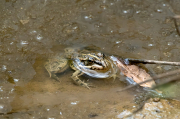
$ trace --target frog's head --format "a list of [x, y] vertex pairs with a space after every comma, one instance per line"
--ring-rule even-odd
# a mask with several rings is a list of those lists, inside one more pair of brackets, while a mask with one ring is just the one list
[[64, 49], [65, 53], [65, 57], [68, 58], [72, 58], [73, 57], [76, 52], [77, 54], [78, 49], [74, 48], [71, 48], [69, 47]]

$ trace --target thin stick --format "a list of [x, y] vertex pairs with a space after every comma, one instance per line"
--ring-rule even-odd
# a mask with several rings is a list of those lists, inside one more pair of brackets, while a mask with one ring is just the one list
[[164, 80], [159, 84], [151, 88], [152, 89], [154, 89], [160, 86], [168, 83], [173, 81], [178, 80], [180, 79], [180, 75], [175, 75], [177, 76], [173, 76], [165, 80]]
[[134, 85], [130, 85], [125, 88], [122, 89], [116, 92], [121, 92], [125, 90], [127, 90], [131, 88], [135, 87], [144, 83], [149, 82], [153, 80], [154, 80], [166, 77], [173, 75], [178, 75], [176, 74], [180, 73], [180, 69], [179, 69], [177, 70], [176, 70], [168, 72], [161, 74], [160, 74], [156, 76], [154, 76], [154, 77], [142, 82], [138, 83]]
[[138, 59], [134, 59], [128, 58], [126, 59], [132, 62], [144, 63], [153, 64], [157, 64], [170, 65], [175, 65], [180, 66], [180, 62], [174, 62], [162, 61], [150, 60]]
[[179, 36], [180, 36], [180, 32], [178, 27], [177, 20], [178, 19], [180, 18], [180, 15], [175, 15], [173, 18], [176, 30]]

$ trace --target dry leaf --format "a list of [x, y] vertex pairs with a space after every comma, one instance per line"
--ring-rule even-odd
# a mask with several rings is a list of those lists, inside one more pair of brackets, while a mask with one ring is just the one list
[[[152, 78], [144, 69], [137, 67], [139, 66], [133, 65], [126, 65], [119, 60], [116, 61], [117, 65], [122, 73], [126, 76], [132, 79], [137, 83], [139, 83], [149, 79]], [[155, 85], [156, 85], [154, 81], [152, 79], [152, 81], [141, 84], [140, 86], [146, 87], [150, 87], [150, 88], [154, 86]]]

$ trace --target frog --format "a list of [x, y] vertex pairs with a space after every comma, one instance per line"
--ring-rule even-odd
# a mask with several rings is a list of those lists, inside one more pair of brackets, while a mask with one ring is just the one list
[[62, 73], [63, 72], [69, 67], [68, 64], [68, 60], [64, 57], [60, 55], [57, 55], [51, 58], [49, 58], [47, 62], [45, 62], [44, 66], [47, 71], [48, 71], [50, 77], [51, 79], [51, 77], [59, 80], [59, 79], [56, 74], [58, 73]]
[[[48, 60], [45, 64], [44, 66], [45, 68], [48, 72], [50, 76], [51, 77], [56, 79], [59, 80], [59, 79], [56, 74], [64, 72], [69, 67], [75, 71], [72, 75], [71, 78], [75, 83], [75, 84], [80, 85], [86, 88], [90, 89], [90, 87], [94, 87], [94, 86], [87, 83], [86, 83], [79, 78], [81, 75], [86, 74], [92, 77], [97, 78], [102, 78], [111, 77], [115, 78], [115, 75], [108, 75], [115, 72], [114, 68], [114, 64], [112, 68], [111, 66], [112, 62], [111, 62], [107, 59], [103, 53], [99, 52], [92, 52], [88, 50], [81, 50], [73, 48], [65, 48], [64, 51], [64, 55], [57, 55], [49, 59]], [[111, 67], [111, 71], [109, 71], [109, 67]]]

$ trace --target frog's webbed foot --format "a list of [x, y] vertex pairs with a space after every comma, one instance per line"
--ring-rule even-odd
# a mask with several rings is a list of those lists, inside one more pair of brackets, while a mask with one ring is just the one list
[[78, 81], [78, 85], [80, 85], [86, 88], [90, 89], [91, 85], [88, 85], [90, 84], [83, 82], [85, 81], [81, 81], [80, 79], [75, 80]]
[[83, 80], [82, 82], [88, 86], [85, 88], [91, 89], [88, 87], [92, 87], [94, 88], [97, 87], [89, 83], [85, 83]]
[[91, 88], [88, 88], [93, 86], [88, 84], [89, 83], [85, 83], [85, 82], [80, 80], [79, 77], [80, 76], [84, 74], [84, 73], [79, 70], [78, 70], [76, 71], [75, 71], [71, 77], [76, 84], [79, 85], [80, 85], [89, 89]]

